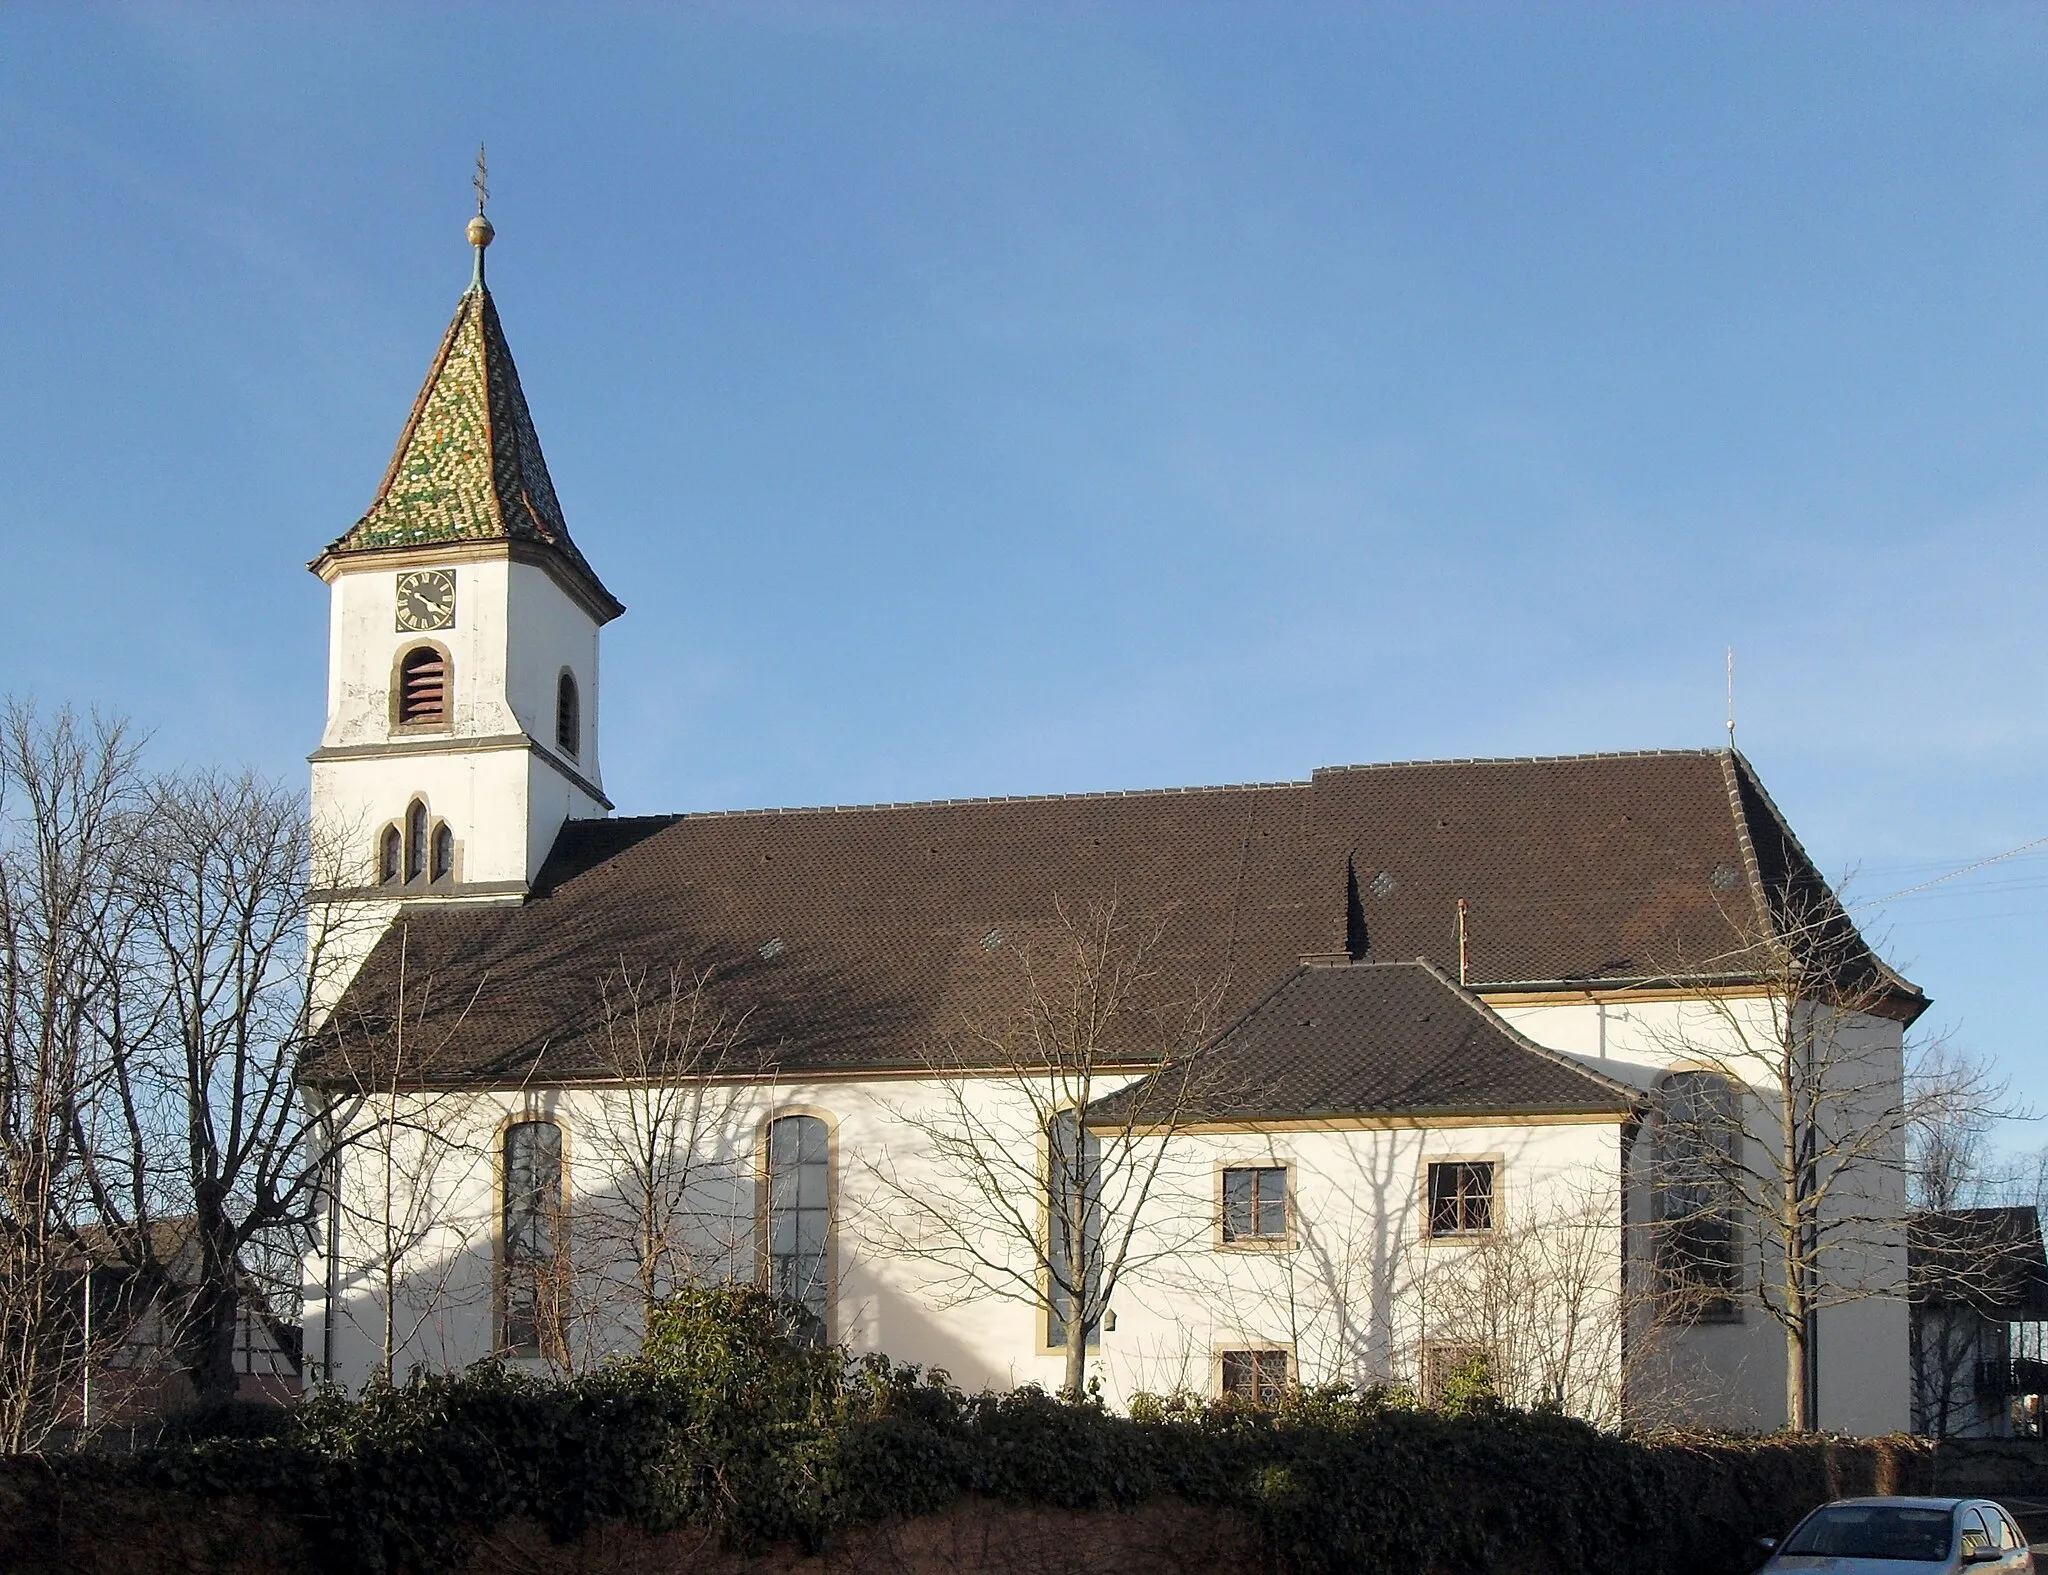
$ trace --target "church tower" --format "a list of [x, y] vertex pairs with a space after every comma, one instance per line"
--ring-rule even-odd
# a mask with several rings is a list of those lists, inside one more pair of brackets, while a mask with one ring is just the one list
[[312, 762], [311, 810], [327, 899], [369, 936], [343, 948], [360, 956], [393, 914], [408, 906], [521, 902], [565, 819], [600, 817], [610, 811], [599, 769], [599, 629], [625, 609], [597, 577], [568, 534], [483, 268], [494, 231], [480, 203], [468, 230], [476, 264], [368, 512], [309, 566], [331, 589], [326, 728]]

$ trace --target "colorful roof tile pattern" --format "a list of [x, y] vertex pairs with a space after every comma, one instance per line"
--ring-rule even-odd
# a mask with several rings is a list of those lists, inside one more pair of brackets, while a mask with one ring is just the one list
[[488, 290], [477, 284], [462, 296], [369, 511], [328, 550], [343, 553], [458, 542], [501, 540], [525, 541], [552, 547], [594, 583], [597, 577], [570, 538], [496, 308]]

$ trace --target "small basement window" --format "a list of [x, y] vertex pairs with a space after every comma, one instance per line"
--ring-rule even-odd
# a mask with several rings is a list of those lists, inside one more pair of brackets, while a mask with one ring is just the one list
[[397, 720], [403, 726], [446, 725], [449, 719], [449, 664], [446, 656], [438, 647], [423, 645], [407, 651], [400, 663]]
[[1492, 1350], [1482, 1342], [1430, 1340], [1423, 1343], [1421, 1355], [1421, 1397], [1426, 1405], [1437, 1408], [1462, 1390], [1469, 1392], [1490, 1388], [1494, 1381], [1494, 1364]]
[[1290, 1354], [1284, 1349], [1263, 1348], [1246, 1350], [1225, 1351], [1220, 1354], [1221, 1388], [1223, 1392], [1262, 1407], [1275, 1406], [1284, 1395], [1290, 1380]]

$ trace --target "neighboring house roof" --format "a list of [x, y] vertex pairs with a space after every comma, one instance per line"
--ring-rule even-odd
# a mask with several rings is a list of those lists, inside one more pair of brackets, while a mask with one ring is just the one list
[[[918, 1070], [935, 1039], [1015, 1001], [1017, 952], [1040, 943], [1056, 908], [1108, 899], [1164, 925], [1153, 989], [1159, 1000], [1187, 999], [1222, 982], [1220, 1022], [1238, 1019], [1311, 953], [1430, 959], [1456, 973], [1458, 900], [1468, 901], [1467, 945], [1473, 989], [1571, 989], [1757, 972], [1756, 915], [1774, 909], [1773, 884], [1827, 890], [1739, 755], [1717, 750], [1454, 762], [1321, 769], [1306, 783], [567, 822], [528, 900], [519, 906], [409, 906], [359, 971], [305, 1067], [308, 1077], [338, 1082], [391, 1077], [403, 1001], [406, 1080], [520, 1082], [606, 1077], [600, 982], [618, 969], [719, 968], [722, 1005], [748, 1014], [750, 1055], [780, 1075]], [[1914, 987], [1888, 973], [1895, 1011], [1910, 1018], [1927, 1004]], [[1882, 969], [1843, 917], [1858, 968]]]
[[[142, 1287], [147, 1293], [134, 1301], [129, 1310], [135, 1313], [166, 1292], [179, 1295], [198, 1283], [200, 1271], [196, 1215], [182, 1214], [149, 1221], [146, 1243], [129, 1231], [117, 1231], [98, 1224], [79, 1231], [77, 1244], [61, 1267], [68, 1273], [81, 1273], [90, 1267], [95, 1285], [108, 1277]], [[260, 1321], [296, 1370], [302, 1359], [303, 1334], [300, 1326], [277, 1316], [254, 1276], [238, 1265], [237, 1276], [245, 1309]], [[151, 1276], [139, 1279], [138, 1258], [154, 1265]]]
[[613, 617], [624, 609], [603, 586], [570, 537], [498, 314], [489, 291], [478, 283], [463, 295], [405, 425], [390, 464], [367, 513], [326, 552], [341, 555], [456, 543], [503, 541], [547, 548]]
[[1639, 1093], [1529, 1040], [1428, 961], [1302, 967], [1198, 1056], [1088, 1106], [1091, 1125], [1170, 1120], [1177, 1125], [1386, 1116], [1627, 1116], [1638, 1104]]
[[1907, 1223], [1908, 1268], [1910, 1299], [1921, 1305], [1965, 1305], [1985, 1313], [2021, 1319], [2048, 1319], [2048, 1263], [2037, 1209], [2023, 1206], [1925, 1212], [1911, 1216]]

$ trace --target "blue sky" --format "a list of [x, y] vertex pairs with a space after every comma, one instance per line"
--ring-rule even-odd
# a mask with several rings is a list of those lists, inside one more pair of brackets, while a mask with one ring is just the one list
[[[1283, 779], [1343, 761], [1718, 744], [1726, 646], [1737, 648], [1741, 741], [1816, 857], [1868, 901], [2048, 835], [2048, 662], [2037, 612], [2048, 567], [2048, 11], [2026, 5], [1553, 7], [750, 5], [611, 9], [340, 6], [0, 8], [0, 688], [132, 714], [166, 761], [245, 763], [296, 778], [320, 728], [325, 600], [303, 565], [364, 508], [470, 266], [462, 235], [476, 141], [492, 149], [493, 283], [572, 530], [630, 613], [605, 636], [605, 778], [624, 812]], [[2048, 932], [2048, 853], [2030, 854], [1862, 911], [1953, 1029], [2048, 1105], [2037, 979]]]

